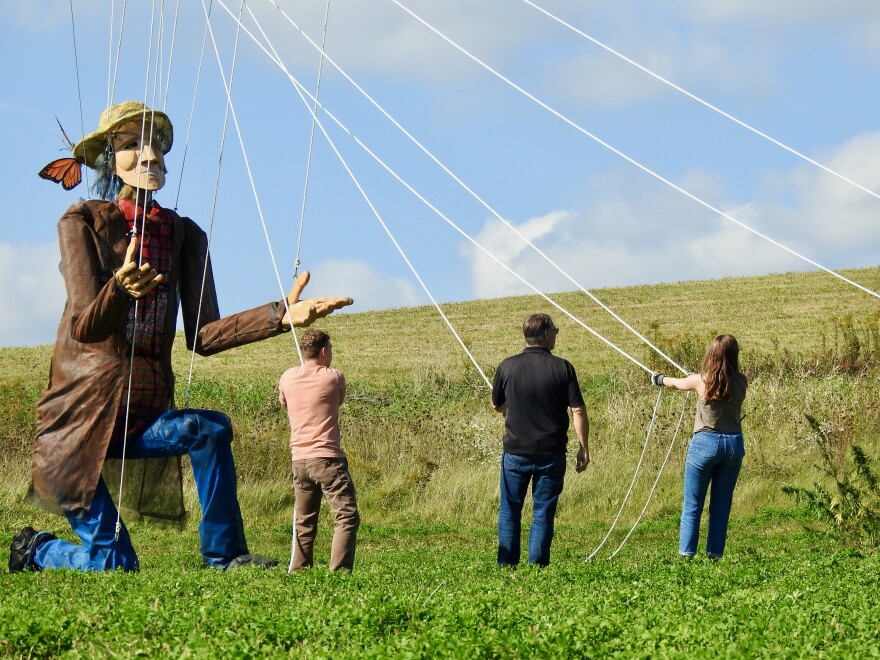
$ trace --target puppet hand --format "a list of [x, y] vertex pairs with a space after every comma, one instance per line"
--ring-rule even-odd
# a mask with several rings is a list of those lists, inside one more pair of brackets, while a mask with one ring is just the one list
[[352, 299], [348, 297], [328, 297], [308, 299], [300, 301], [299, 297], [311, 277], [308, 271], [304, 271], [296, 280], [287, 298], [288, 310], [282, 320], [282, 324], [285, 328], [296, 327], [307, 327], [317, 319], [325, 317], [336, 310], [353, 303]]
[[137, 251], [138, 243], [137, 235], [133, 235], [126, 252], [124, 264], [115, 274], [116, 280], [131, 298], [139, 299], [145, 296], [163, 281], [163, 277], [147, 263], [139, 267], [136, 262], [135, 255]]

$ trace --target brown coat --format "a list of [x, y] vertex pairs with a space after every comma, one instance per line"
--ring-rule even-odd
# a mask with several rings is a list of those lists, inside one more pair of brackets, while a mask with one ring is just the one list
[[[115, 203], [93, 200], [72, 205], [58, 223], [62, 271], [67, 292], [67, 300], [54, 347], [48, 386], [37, 403], [38, 425], [33, 460], [31, 494], [45, 507], [78, 517], [89, 510], [117, 417], [124, 405], [129, 359], [126, 325], [131, 300], [117, 284], [113, 273], [122, 266], [130, 238], [127, 221]], [[174, 377], [171, 366], [171, 351], [176, 329], [178, 301], [182, 309], [187, 347], [192, 349], [194, 336], [197, 353], [207, 355], [282, 333], [283, 303], [275, 302], [221, 319], [208, 255], [206, 234], [192, 221], [169, 211], [174, 220], [173, 250], [162, 358], [169, 390], [167, 404], [172, 405]], [[207, 258], [208, 264], [198, 328], [195, 332], [203, 269]], [[178, 482], [179, 493], [180, 470], [168, 471]], [[126, 462], [126, 481], [130, 472]]]

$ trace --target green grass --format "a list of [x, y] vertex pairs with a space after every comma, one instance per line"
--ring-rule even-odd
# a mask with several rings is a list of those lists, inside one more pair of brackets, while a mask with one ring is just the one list
[[[11, 655], [252, 657], [289, 655], [326, 658], [419, 657], [870, 657], [880, 653], [880, 602], [876, 597], [880, 559], [843, 547], [791, 512], [772, 511], [733, 522], [728, 556], [719, 563], [700, 558], [686, 563], [675, 556], [676, 519], [666, 515], [644, 526], [615, 560], [583, 561], [605, 531], [599, 525], [558, 527], [551, 567], [498, 570], [494, 565], [494, 530], [440, 525], [365, 526], [360, 533], [356, 571], [348, 577], [318, 568], [290, 577], [283, 568], [225, 573], [200, 567], [195, 534], [161, 532], [136, 524], [132, 530], [141, 550], [142, 572], [89, 575], [66, 572], [0, 575], [0, 651]], [[284, 557], [289, 547], [289, 524], [251, 532], [254, 549]], [[321, 535], [318, 560], [325, 562], [329, 538]]]
[[[626, 657], [862, 657], [880, 654], [880, 608], [875, 601], [879, 557], [852, 539], [835, 536], [797, 512], [783, 485], [808, 486], [818, 477], [805, 413], [840, 426], [847, 441], [859, 444], [876, 461], [880, 431], [880, 304], [822, 272], [600, 290], [597, 297], [690, 369], [714, 334], [727, 331], [738, 336], [751, 382], [744, 424], [747, 454], [736, 494], [727, 556], [721, 563], [677, 560], [677, 525], [685, 447], [693, 419], [692, 407], [641, 526], [614, 561], [582, 562], [606, 532], [633, 475], [657, 391], [648, 384], [648, 375], [535, 296], [446, 304], [444, 310], [487, 374], [522, 346], [521, 322], [532, 311], [549, 311], [561, 329], [556, 351], [578, 369], [590, 416], [592, 464], [585, 474], [569, 473], [560, 506], [551, 568], [498, 571], [494, 566], [501, 418], [490, 409], [488, 390], [432, 307], [332, 316], [319, 323], [334, 339], [335, 365], [346, 373], [350, 392], [342, 413], [342, 429], [363, 516], [356, 571], [350, 578], [315, 570], [297, 577], [279, 570], [226, 574], [201, 568], [194, 519], [182, 534], [131, 522], [130, 530], [142, 561], [141, 574], [84, 575], [59, 572], [0, 576], [0, 652], [10, 655], [90, 657], [107, 655], [385, 657], [621, 656]], [[234, 419], [241, 502], [252, 550], [281, 558], [289, 553], [292, 500], [286, 414], [277, 406], [276, 379], [296, 358], [289, 335], [195, 361], [192, 406], [223, 410]], [[0, 350], [0, 543], [27, 523], [72, 538], [65, 520], [24, 505], [37, 399], [46, 381], [51, 347]], [[606, 551], [616, 547], [641, 509], [674, 432], [684, 397], [666, 391], [642, 473]], [[649, 350], [581, 294], [563, 293], [553, 297], [640, 362], [659, 367]], [[181, 403], [190, 357], [178, 339], [173, 358]], [[880, 291], [880, 267], [846, 272], [846, 276]], [[326, 563], [330, 522], [324, 511], [318, 558]], [[198, 507], [190, 474], [184, 487], [188, 508], [197, 518]]]

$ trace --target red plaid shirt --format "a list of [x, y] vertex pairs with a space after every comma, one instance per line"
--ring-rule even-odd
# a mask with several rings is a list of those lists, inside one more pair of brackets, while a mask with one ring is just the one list
[[[173, 244], [173, 218], [154, 201], [145, 217], [143, 209], [127, 199], [118, 199], [117, 204], [132, 229], [137, 222], [137, 233], [139, 238], [137, 258], [139, 264], [147, 263], [161, 275], [164, 281], [131, 307], [128, 317], [126, 335], [134, 354], [129, 405], [128, 434], [135, 434], [142, 431], [162, 412], [168, 409], [173, 393], [161, 363], [161, 355], [165, 324], [168, 312], [169, 294], [168, 284], [170, 280]], [[113, 439], [121, 442], [125, 418], [125, 408], [122, 408], [117, 421]]]

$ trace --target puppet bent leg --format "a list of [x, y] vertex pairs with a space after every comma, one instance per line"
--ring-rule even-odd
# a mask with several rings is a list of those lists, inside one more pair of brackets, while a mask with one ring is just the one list
[[139, 567], [138, 560], [126, 529], [122, 522], [118, 540], [114, 538], [117, 510], [102, 478], [98, 482], [90, 509], [83, 518], [67, 516], [72, 528], [82, 542], [82, 546], [60, 539], [53, 539], [41, 543], [34, 553], [33, 562], [36, 567], [43, 569], [64, 568], [85, 571], [102, 571], [120, 568], [126, 571], [137, 571]]
[[187, 409], [169, 411], [161, 415], [136, 441], [140, 446], [134, 451], [143, 456], [155, 456], [188, 453], [191, 462], [202, 513], [199, 528], [203, 561], [210, 566], [224, 569], [235, 558], [248, 553], [237, 493], [236, 471], [231, 446], [233, 435], [231, 422], [226, 415], [218, 411]]

